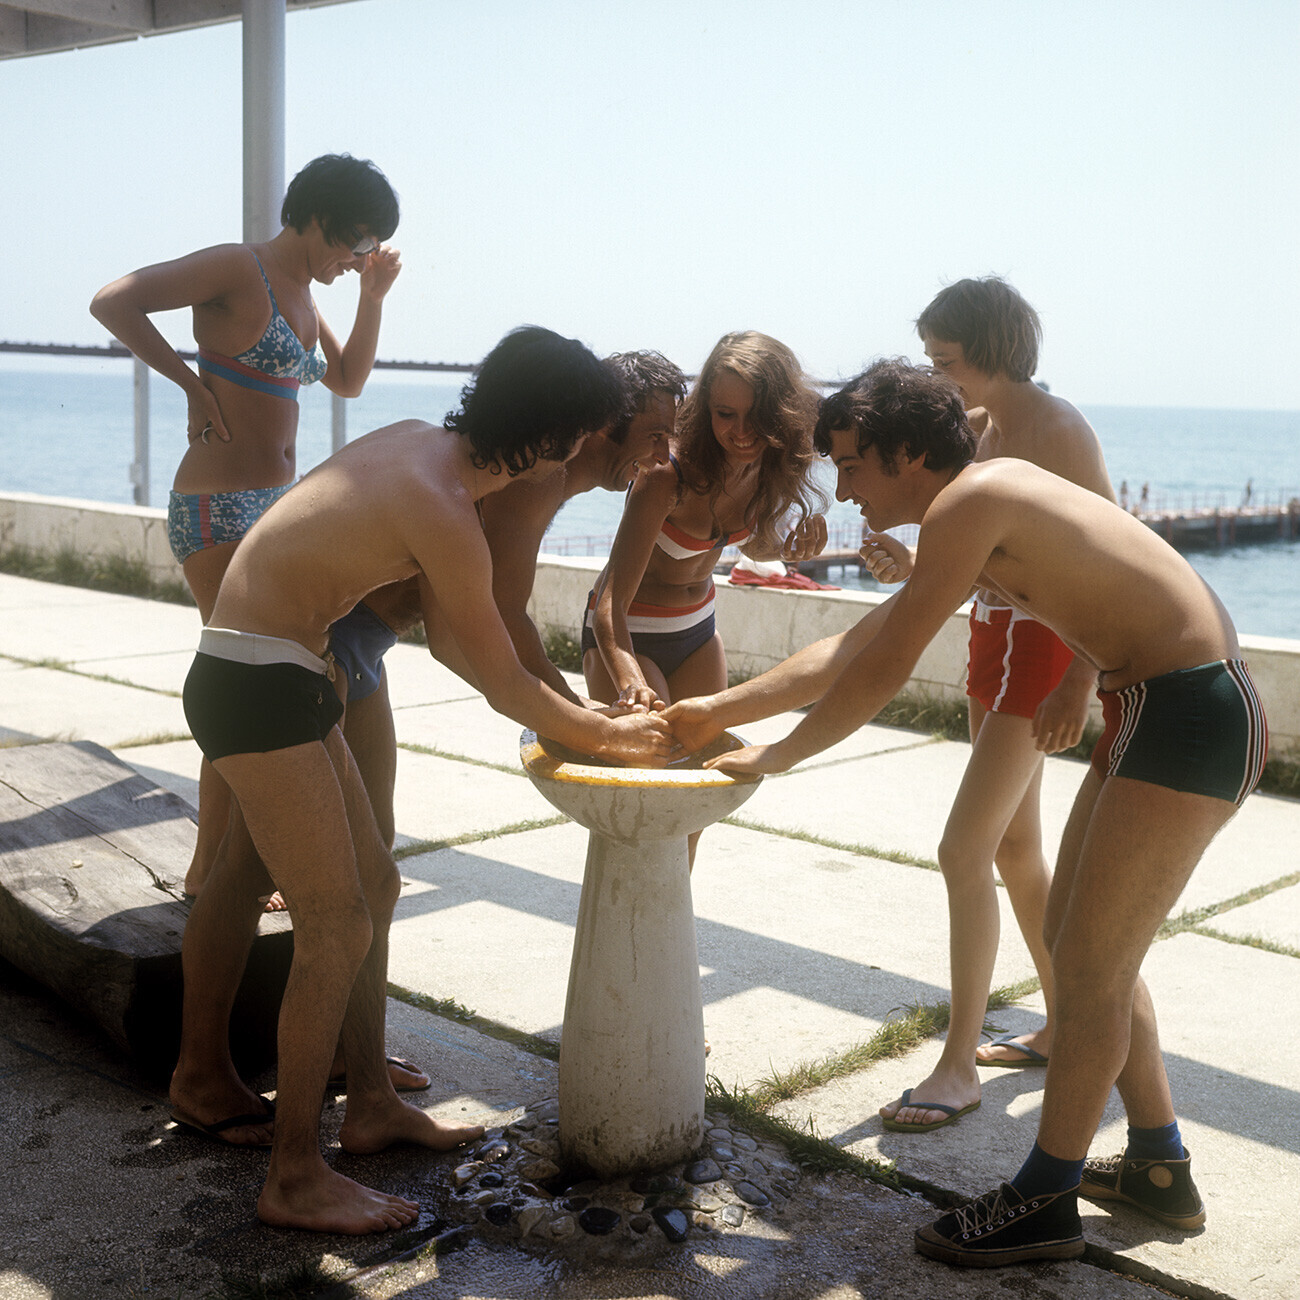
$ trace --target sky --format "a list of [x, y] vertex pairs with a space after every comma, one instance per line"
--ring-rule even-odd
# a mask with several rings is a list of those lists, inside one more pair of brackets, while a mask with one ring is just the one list
[[[694, 372], [722, 332], [753, 327], [783, 339], [819, 379], [849, 377], [876, 355], [922, 355], [911, 323], [941, 286], [966, 276], [1003, 274], [1039, 309], [1045, 334], [1038, 377], [1078, 403], [1296, 410], [1300, 340], [1300, 4], [1293, 0], [812, 0], [797, 7], [786, 0], [358, 0], [287, 15], [287, 178], [317, 154], [345, 151], [377, 161], [401, 195], [403, 272], [386, 303], [380, 357], [474, 362], [509, 328], [531, 321], [580, 338], [599, 352], [654, 347]], [[241, 37], [237, 23], [0, 64], [0, 113], [8, 256], [0, 261], [0, 340], [106, 343], [86, 307], [96, 288], [131, 269], [241, 236]], [[356, 282], [320, 290], [317, 305], [339, 334], [351, 324]], [[191, 346], [188, 312], [158, 318], [176, 346]]]

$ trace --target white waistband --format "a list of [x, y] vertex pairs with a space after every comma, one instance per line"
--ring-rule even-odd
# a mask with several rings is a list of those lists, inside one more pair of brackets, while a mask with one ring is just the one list
[[297, 642], [292, 640], [222, 628], [204, 627], [200, 635], [199, 651], [217, 658], [249, 665], [265, 665], [281, 663], [295, 664], [325, 676], [329, 675], [330, 665]]

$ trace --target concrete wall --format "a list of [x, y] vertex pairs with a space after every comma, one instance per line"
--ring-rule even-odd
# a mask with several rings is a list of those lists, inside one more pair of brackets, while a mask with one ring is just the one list
[[123, 557], [144, 562], [150, 577], [159, 582], [184, 581], [181, 566], [174, 560], [166, 536], [166, 510], [21, 493], [0, 493], [0, 550], [20, 546], [41, 553], [54, 554], [66, 549], [87, 558]]
[[[14, 493], [0, 494], [0, 550], [16, 545], [51, 554], [67, 547], [87, 556], [121, 556], [142, 560], [156, 581], [184, 580], [167, 544], [165, 510]], [[732, 667], [749, 675], [764, 671], [808, 643], [846, 629], [886, 597], [856, 591], [808, 592], [731, 586], [723, 581], [717, 591], [717, 619]], [[1242, 646], [1269, 716], [1272, 755], [1300, 752], [1300, 641], [1242, 635]], [[563, 631], [577, 640], [587, 595], [604, 562], [596, 558], [544, 556], [539, 559], [531, 612], [540, 629]], [[966, 637], [965, 612], [953, 616], [920, 658], [910, 686], [939, 698], [964, 696]]]

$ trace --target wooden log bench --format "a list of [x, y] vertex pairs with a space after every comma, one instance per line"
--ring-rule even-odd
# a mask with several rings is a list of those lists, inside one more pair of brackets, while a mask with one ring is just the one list
[[[94, 743], [38, 743], [0, 750], [0, 955], [93, 1021], [153, 1079], [169, 1077], [178, 1052], [182, 988], [180, 946], [188, 909], [182, 882], [196, 842], [196, 815], [190, 806]], [[278, 1011], [292, 955], [292, 929], [286, 913], [264, 915], [232, 1016], [231, 1049], [240, 1071], [253, 1075], [274, 1061]]]

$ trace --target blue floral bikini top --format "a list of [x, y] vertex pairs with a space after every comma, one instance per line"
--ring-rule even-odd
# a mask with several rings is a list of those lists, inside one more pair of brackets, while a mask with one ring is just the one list
[[318, 343], [308, 352], [280, 311], [260, 260], [253, 254], [269, 296], [272, 311], [269, 323], [262, 336], [254, 346], [235, 357], [228, 357], [205, 348], [199, 348], [197, 365], [200, 371], [216, 375], [242, 387], [296, 401], [300, 385], [320, 381], [327, 371], [328, 363]]

